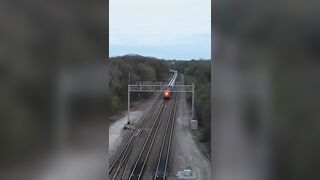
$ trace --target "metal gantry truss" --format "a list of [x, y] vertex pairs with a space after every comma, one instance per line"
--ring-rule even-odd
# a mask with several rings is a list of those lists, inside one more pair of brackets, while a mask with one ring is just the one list
[[159, 83], [157, 84], [146, 84], [139, 83], [132, 85], [128, 85], [128, 125], [130, 122], [130, 92], [140, 92], [138, 93], [145, 92], [161, 92], [165, 89], [170, 89], [171, 92], [180, 93], [192, 93], [192, 110], [191, 108], [192, 114], [192, 120], [194, 120], [194, 84], [190, 85], [186, 85], [178, 84], [173, 86], [169, 86], [166, 84]]

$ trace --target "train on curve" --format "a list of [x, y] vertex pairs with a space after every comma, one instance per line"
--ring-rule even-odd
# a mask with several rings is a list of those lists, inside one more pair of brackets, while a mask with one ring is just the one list
[[176, 80], [178, 73], [176, 70], [170, 70], [171, 73], [173, 73], [172, 77], [168, 83], [167, 87], [163, 90], [162, 95], [164, 99], [165, 100], [169, 100], [171, 96], [171, 91], [176, 82]]

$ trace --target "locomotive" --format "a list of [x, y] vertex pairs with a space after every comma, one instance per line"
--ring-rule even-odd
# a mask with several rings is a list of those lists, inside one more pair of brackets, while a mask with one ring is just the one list
[[165, 89], [162, 94], [163, 94], [164, 100], [169, 100], [171, 96], [171, 93], [169, 89]]
[[169, 71], [174, 73], [168, 84], [167, 88], [164, 89], [162, 93], [164, 100], [169, 100], [171, 96], [171, 91], [169, 91], [173, 88], [172, 87], [175, 83], [178, 73], [178, 72], [174, 70], [171, 70]]

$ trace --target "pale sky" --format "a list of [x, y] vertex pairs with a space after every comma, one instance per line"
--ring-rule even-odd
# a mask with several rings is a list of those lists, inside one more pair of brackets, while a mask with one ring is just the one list
[[110, 56], [115, 56], [127, 54], [138, 54], [142, 55], [168, 59], [194, 59], [203, 58], [210, 59], [211, 53], [211, 0], [109, 0], [109, 50]]

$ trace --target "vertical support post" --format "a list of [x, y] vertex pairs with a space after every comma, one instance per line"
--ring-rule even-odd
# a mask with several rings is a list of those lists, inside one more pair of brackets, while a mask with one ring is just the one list
[[194, 83], [192, 83], [192, 121], [194, 117]]
[[131, 82], [130, 81], [131, 76], [130, 78], [130, 71], [129, 73], [128, 77], [129, 75], [128, 80], [128, 81], [129, 86]]
[[128, 120], [127, 124], [130, 124], [130, 73], [129, 71], [128, 84]]
[[128, 120], [127, 124], [130, 124], [130, 85], [128, 85]]

